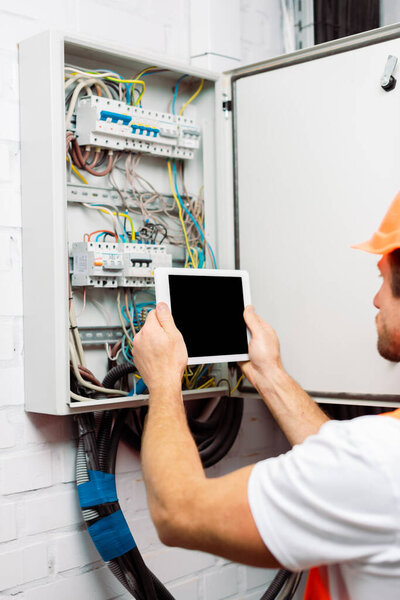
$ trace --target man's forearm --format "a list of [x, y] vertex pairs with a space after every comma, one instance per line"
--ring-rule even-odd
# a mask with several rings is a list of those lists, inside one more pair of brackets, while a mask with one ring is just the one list
[[162, 538], [168, 543], [169, 531], [179, 529], [180, 524], [175, 521], [180, 518], [184, 519], [190, 512], [190, 493], [194, 493], [197, 486], [205, 481], [205, 476], [197, 448], [188, 427], [180, 389], [172, 390], [153, 391], [150, 395], [149, 408], [141, 450], [142, 466], [151, 514]]
[[318, 432], [322, 424], [330, 420], [325, 414], [305, 391], [282, 369], [278, 369], [258, 386], [258, 390], [263, 398], [270, 411], [289, 441], [293, 445], [303, 442], [308, 436]]

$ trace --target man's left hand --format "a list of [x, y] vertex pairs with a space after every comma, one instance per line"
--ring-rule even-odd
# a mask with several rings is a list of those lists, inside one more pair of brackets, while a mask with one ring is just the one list
[[164, 303], [158, 303], [156, 309], [150, 312], [142, 329], [133, 339], [133, 356], [134, 362], [150, 392], [162, 390], [166, 387], [180, 389], [182, 377], [187, 364], [188, 357], [187, 350], [182, 335], [176, 327], [168, 306]]

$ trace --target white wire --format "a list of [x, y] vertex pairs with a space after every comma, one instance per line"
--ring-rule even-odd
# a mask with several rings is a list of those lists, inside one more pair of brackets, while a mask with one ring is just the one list
[[[113, 224], [113, 228], [114, 232], [118, 235], [117, 220], [115, 216], [110, 209], [106, 208], [104, 205], [98, 206], [94, 206], [86, 203], [82, 203], [85, 207], [91, 209], [96, 210], [100, 213], [104, 215], [104, 211], [111, 217]], [[115, 207], [115, 211], [117, 212], [117, 210]]]
[[74, 347], [74, 340], [71, 332], [70, 335], [70, 356], [73, 369], [76, 378], [81, 385], [89, 389], [109, 395], [125, 396], [129, 393], [124, 391], [119, 390], [106, 388], [95, 385], [83, 379], [79, 371], [79, 367], [78, 362], [76, 351]]
[[[101, 86], [101, 82], [97, 79], [92, 77], [77, 84], [72, 95], [67, 113], [65, 118], [66, 128], [67, 129], [69, 128], [72, 116], [80, 93], [83, 88], [89, 86], [96, 84]], [[108, 97], [112, 99], [112, 95], [110, 91], [104, 83], [103, 85]]]

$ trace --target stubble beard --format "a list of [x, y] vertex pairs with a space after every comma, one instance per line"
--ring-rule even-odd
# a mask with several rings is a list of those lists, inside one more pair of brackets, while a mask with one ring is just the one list
[[380, 355], [384, 358], [390, 361], [395, 363], [400, 362], [400, 348], [396, 342], [396, 339], [394, 335], [391, 335], [381, 315], [380, 316], [380, 320], [376, 319], [377, 330], [378, 334], [377, 349]]

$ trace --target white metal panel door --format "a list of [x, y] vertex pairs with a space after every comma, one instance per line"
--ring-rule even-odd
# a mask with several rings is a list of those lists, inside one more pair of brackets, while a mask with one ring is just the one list
[[400, 187], [400, 85], [386, 93], [380, 86], [380, 79], [389, 53], [400, 58], [400, 39], [394, 39], [237, 79], [235, 97], [237, 153], [238, 203], [240, 231], [240, 267], [249, 271], [254, 304], [261, 315], [276, 328], [280, 338], [285, 367], [306, 389], [338, 393], [400, 394], [400, 367], [383, 360], [376, 352], [375, 312], [372, 301], [380, 283], [376, 266], [377, 257], [350, 249], [351, 244], [367, 239], [380, 222], [388, 205]]

